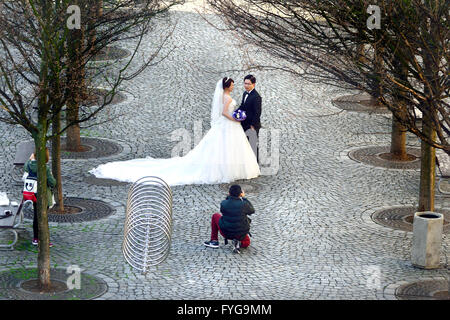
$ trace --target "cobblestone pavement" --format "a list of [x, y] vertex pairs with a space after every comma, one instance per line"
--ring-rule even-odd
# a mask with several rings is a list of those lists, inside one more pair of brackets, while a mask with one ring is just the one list
[[[114, 206], [116, 213], [102, 220], [68, 224], [51, 223], [51, 264], [60, 267], [78, 265], [92, 274], [104, 275], [109, 287], [108, 292], [99, 299], [392, 299], [392, 284], [432, 278], [448, 277], [447, 269], [423, 270], [412, 267], [410, 260], [411, 233], [389, 229], [371, 221], [370, 215], [381, 208], [399, 205], [417, 205], [420, 171], [379, 168], [352, 161], [346, 153], [356, 147], [388, 145], [390, 140], [390, 115], [342, 111], [332, 105], [331, 99], [354, 93], [319, 84], [311, 84], [280, 71], [253, 71], [258, 80], [257, 89], [263, 98], [262, 124], [266, 130], [280, 129], [279, 168], [277, 174], [261, 176], [248, 182], [258, 184], [256, 192], [247, 194], [257, 211], [253, 217], [251, 246], [240, 255], [234, 255], [222, 241], [219, 249], [204, 248], [202, 242], [209, 239], [211, 214], [217, 211], [226, 194], [221, 185], [191, 185], [174, 187], [173, 220], [174, 225], [171, 251], [167, 260], [144, 275], [131, 268], [125, 261], [121, 252], [128, 185], [97, 186], [88, 183], [89, 170], [104, 162], [146, 157], [170, 157], [172, 148], [179, 142], [171, 141], [171, 132], [183, 127], [191, 132], [195, 120], [202, 119], [204, 132], [209, 129], [210, 100], [217, 80], [224, 76], [231, 76], [237, 82], [233, 97], [239, 101], [242, 93], [242, 79], [248, 72], [241, 71], [246, 62], [236, 38], [213, 28], [194, 11], [188, 10], [177, 8], [170, 12], [170, 18], [177, 22], [169, 47], [176, 46], [173, 53], [161, 63], [147, 70], [138, 78], [126, 83], [123, 90], [128, 100], [110, 107], [100, 118], [125, 113], [120, 118], [108, 123], [82, 130], [82, 135], [116, 140], [127, 150], [109, 159], [63, 160], [64, 191], [67, 196], [104, 200]], [[30, 138], [22, 128], [0, 123], [0, 190], [7, 192], [10, 199], [19, 200], [20, 186], [11, 185], [11, 169], [16, 143]], [[28, 245], [32, 232], [31, 221], [26, 220], [16, 251], [2, 251], [0, 257], [0, 272], [11, 268], [36, 266], [36, 251]], [[155, 32], [146, 38], [143, 51], [149, 53], [166, 30], [167, 23], [162, 19], [155, 27]], [[450, 198], [437, 192], [436, 207], [450, 208]], [[442, 260], [443, 266], [449, 256], [450, 238], [445, 234]], [[249, 56], [256, 61], [274, 61], [265, 54], [251, 51]], [[409, 135], [408, 145], [418, 146], [417, 139]], [[217, 17], [208, 16], [211, 21], [221, 24]], [[122, 47], [131, 49], [131, 43], [121, 43]]]

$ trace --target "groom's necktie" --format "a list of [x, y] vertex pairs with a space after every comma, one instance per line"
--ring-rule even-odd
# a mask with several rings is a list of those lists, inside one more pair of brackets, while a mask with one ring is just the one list
[[243, 94], [245, 95], [244, 99], [244, 103], [245, 103], [249, 94], [249, 92], [247, 91]]

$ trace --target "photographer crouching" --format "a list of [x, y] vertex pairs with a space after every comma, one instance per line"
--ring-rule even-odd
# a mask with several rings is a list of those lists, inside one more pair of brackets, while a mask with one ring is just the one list
[[234, 240], [233, 241], [234, 248], [233, 253], [240, 253], [240, 248], [247, 248], [250, 244], [250, 236], [249, 238], [250, 225], [251, 219], [247, 216], [254, 213], [255, 211], [250, 201], [245, 198], [245, 194], [239, 185], [232, 185], [229, 190], [229, 195], [220, 203], [220, 212], [223, 214], [217, 213], [213, 214], [211, 221], [211, 236], [210, 241], [205, 241], [204, 245], [208, 247], [215, 248], [219, 248], [218, 233], [220, 233], [226, 239]]

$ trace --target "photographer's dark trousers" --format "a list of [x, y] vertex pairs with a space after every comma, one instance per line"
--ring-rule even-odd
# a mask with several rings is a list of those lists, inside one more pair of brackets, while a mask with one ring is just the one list
[[[211, 228], [211, 241], [218, 241], [218, 234], [220, 231], [220, 233], [225, 239], [226, 237], [222, 232], [219, 227], [219, 221], [222, 216], [220, 213], [216, 213], [212, 215]], [[241, 248], [245, 248], [249, 246], [250, 244], [250, 238], [248, 234], [247, 233], [245, 237], [241, 242]]]
[[38, 239], [38, 225], [37, 208], [37, 202], [33, 203], [33, 235], [33, 239]]
[[[38, 233], [38, 221], [37, 206], [37, 202], [33, 202], [33, 239], [37, 239], [39, 238]], [[47, 211], [49, 208], [50, 207], [47, 207]]]

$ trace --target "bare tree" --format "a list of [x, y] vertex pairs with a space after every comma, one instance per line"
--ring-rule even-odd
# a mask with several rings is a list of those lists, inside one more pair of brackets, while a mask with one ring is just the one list
[[[79, 152], [85, 150], [81, 143], [80, 113], [83, 107], [90, 104], [91, 100], [96, 101], [98, 93], [96, 88], [90, 87], [94, 75], [98, 78], [104, 77], [109, 65], [115, 62], [99, 66], [89, 64], [95, 57], [113, 43], [123, 40], [139, 40], [152, 29], [152, 17], [168, 10], [172, 6], [182, 2], [178, 0], [173, 0], [166, 2], [159, 0], [143, 0], [138, 3], [134, 0], [118, 1], [109, 0], [105, 1], [76, 0], [71, 2], [79, 7], [82, 19], [81, 28], [70, 31], [67, 42], [68, 52], [68, 82], [66, 87], [68, 99], [66, 103], [67, 109], [64, 119], [67, 127], [65, 151]], [[64, 207], [59, 153], [61, 149], [60, 136], [58, 135], [52, 139], [53, 171], [57, 181], [56, 192], [56, 207], [59, 212], [64, 212]], [[104, 94], [103, 103], [107, 105], [112, 102], [117, 92], [113, 90]], [[150, 64], [155, 63], [156, 53], [140, 68], [138, 73], [126, 78], [130, 79], [136, 76]], [[170, 22], [167, 29], [170, 30]], [[168, 37], [172, 33], [168, 31]]]
[[[68, 43], [71, 63], [70, 72], [72, 74], [70, 90], [72, 99], [68, 103], [67, 122], [76, 123], [79, 116], [79, 108], [82, 103], [96, 96], [97, 92], [88, 88], [89, 82], [86, 78], [86, 73], [95, 73], [104, 68], [89, 64], [97, 55], [105, 51], [106, 47], [122, 40], [130, 40], [137, 39], [151, 30], [151, 17], [166, 10], [174, 4], [179, 4], [181, 0], [171, 0], [166, 2], [161, 0], [145, 0], [141, 1], [131, 0], [104, 0], [100, 1], [80, 0], [75, 0], [71, 3], [81, 9], [82, 24], [80, 28], [72, 31], [69, 35], [71, 39]], [[76, 152], [85, 150], [81, 144], [80, 126], [76, 124], [68, 127], [65, 150]]]
[[[298, 0], [287, 1], [277, 0], [207, 0], [226, 23], [229, 29], [237, 31], [246, 41], [290, 62], [295, 66], [290, 71], [308, 80], [364, 91], [376, 97], [379, 102], [387, 107], [393, 114], [393, 151], [404, 146], [404, 133], [407, 129], [422, 140], [422, 154], [421, 181], [419, 210], [433, 210], [434, 188], [434, 148], [439, 148], [450, 154], [449, 137], [450, 133], [449, 79], [449, 18], [448, 1], [440, 0], [385, 1], [377, 4], [381, 19], [379, 28], [371, 19], [372, 0], [340, 0], [332, 1]], [[422, 127], [419, 126], [417, 109], [423, 114]], [[400, 159], [405, 153], [400, 150]]]
[[[149, 30], [146, 26], [149, 20], [170, 7], [167, 1], [152, 1], [152, 13], [144, 10], [140, 18], [136, 18], [137, 24], [125, 23], [121, 20], [116, 23], [109, 21], [104, 24], [99, 23], [98, 28], [106, 31], [98, 36], [97, 41], [103, 45], [121, 38], [126, 38], [126, 34], [130, 34], [132, 39], [137, 39], [135, 49], [127, 63], [114, 75], [110, 73], [103, 75], [110, 88], [107, 97], [99, 105], [83, 109], [78, 118], [61, 125], [61, 121], [70, 109], [69, 102], [77, 98], [72, 86], [79, 80], [72, 75], [84, 67], [73, 63], [72, 54], [79, 54], [73, 43], [73, 30], [69, 30], [67, 8], [74, 4], [72, 0], [57, 0], [53, 1], [41, 0], [18, 0], [16, 1], [0, 1], [0, 121], [12, 124], [19, 124], [29, 132], [35, 143], [38, 168], [38, 195], [45, 195], [47, 190], [45, 150], [47, 141], [60, 135], [72, 125], [90, 121], [90, 125], [94, 125], [97, 116], [111, 100], [121, 83], [139, 75], [146, 67], [164, 58], [158, 55], [165, 41], [135, 70], [127, 72], [139, 48], [143, 38]], [[39, 251], [38, 256], [39, 283], [42, 291], [49, 290], [51, 285], [50, 274], [49, 235], [46, 196], [38, 196]], [[96, 50], [85, 50], [90, 53], [82, 53], [85, 63], [96, 54]], [[179, 1], [169, 1], [172, 5]]]

